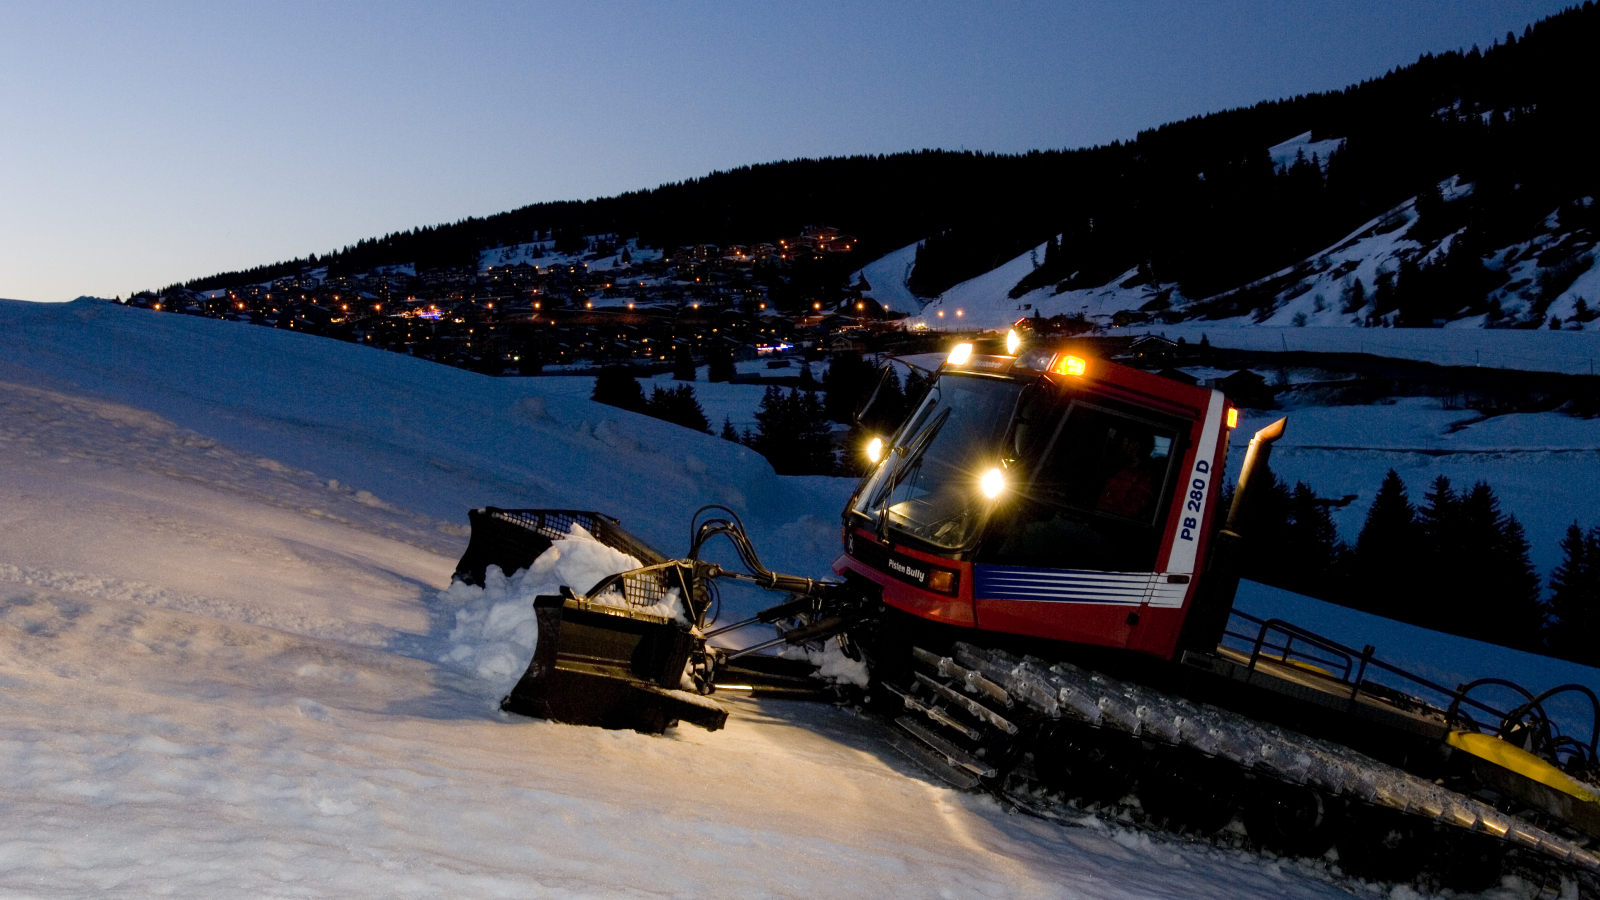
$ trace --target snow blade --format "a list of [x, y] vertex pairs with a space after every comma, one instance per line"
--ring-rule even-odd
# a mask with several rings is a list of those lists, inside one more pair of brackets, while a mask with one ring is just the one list
[[568, 596], [541, 596], [534, 600], [539, 632], [534, 656], [524, 676], [500, 704], [505, 711], [567, 723], [659, 733], [678, 719], [714, 731], [724, 726], [728, 712], [713, 700], [677, 688], [698, 640], [688, 628], [663, 617], [611, 607], [592, 606], [568, 592]]
[[727, 713], [717, 702], [681, 688], [691, 656], [704, 653], [704, 637], [689, 623], [646, 611], [676, 592], [697, 620], [704, 607], [704, 589], [696, 583], [693, 566], [672, 561], [622, 529], [616, 519], [594, 512], [567, 510], [507, 510], [490, 507], [469, 512], [473, 534], [454, 576], [469, 584], [483, 584], [487, 568], [493, 564], [508, 574], [529, 566], [557, 540], [569, 538], [577, 526], [603, 544], [640, 560], [642, 567], [605, 578], [582, 597], [564, 585], [560, 596], [539, 596], [534, 602], [538, 633], [534, 655], [523, 677], [500, 704], [504, 711], [566, 723], [658, 733], [680, 720], [714, 731], [724, 726]]

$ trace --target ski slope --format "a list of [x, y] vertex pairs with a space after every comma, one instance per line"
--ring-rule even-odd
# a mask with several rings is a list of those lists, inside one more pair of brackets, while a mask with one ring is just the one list
[[[777, 477], [760, 457], [734, 445], [543, 388], [569, 379], [499, 380], [306, 335], [81, 301], [60, 305], [0, 305], [0, 777], [0, 895], [40, 897], [698, 897], [1199, 898], [1413, 896], [1409, 889], [1349, 883], [1329, 866], [1188, 843], [1088, 817], [1054, 823], [1008, 813], [991, 799], [945, 790], [898, 759], [874, 723], [830, 706], [737, 700], [725, 732], [678, 729], [656, 738], [509, 717], [497, 711], [494, 685], [450, 656], [464, 606], [444, 590], [465, 540], [465, 509], [482, 504], [601, 508], [668, 553], [684, 549], [689, 514], [701, 503], [725, 502], [740, 512], [773, 568], [820, 573], [836, 551], [836, 513], [851, 487], [844, 479]], [[1512, 883], [1495, 896], [1523, 896], [1527, 886]]]
[[915, 261], [919, 242], [911, 244], [889, 253], [868, 264], [850, 276], [849, 280], [852, 285], [864, 277], [872, 289], [865, 294], [874, 298], [888, 310], [916, 312], [921, 309], [923, 300], [912, 293], [906, 283]]

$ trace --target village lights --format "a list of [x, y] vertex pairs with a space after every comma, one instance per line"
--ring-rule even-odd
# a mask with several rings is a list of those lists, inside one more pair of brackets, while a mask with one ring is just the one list
[[1006, 335], [1006, 346], [1008, 355], [1015, 355], [1021, 344], [1021, 338], [1015, 329], [1009, 329]]
[[948, 365], [962, 365], [971, 357], [973, 346], [971, 343], [961, 343], [954, 347], [947, 358]]
[[943, 318], [944, 316], [944, 311], [940, 309], [937, 313], [938, 318]]
[[866, 454], [871, 462], [877, 463], [883, 455], [883, 440], [879, 437], [873, 437], [866, 447]]
[[981, 488], [985, 496], [991, 500], [997, 498], [1002, 492], [1005, 486], [1003, 472], [998, 468], [992, 468], [983, 475], [980, 481]]
[[958, 318], [963, 316], [963, 310], [958, 309], [956, 312], [956, 315]]

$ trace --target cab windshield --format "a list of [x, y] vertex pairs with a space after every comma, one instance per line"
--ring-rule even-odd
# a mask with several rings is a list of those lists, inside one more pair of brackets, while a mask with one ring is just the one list
[[[942, 374], [920, 406], [894, 437], [889, 454], [869, 477], [851, 510], [882, 538], [899, 542], [909, 537], [937, 551], [963, 553], [974, 549], [977, 562], [1012, 566], [1113, 571], [1150, 571], [1155, 562], [1188, 426], [1183, 421], [1045, 382], [1028, 384], [979, 376]], [[1004, 488], [993, 501], [986, 497], [980, 483], [985, 471], [1002, 469]]]
[[888, 529], [941, 549], [961, 550], [972, 542], [980, 530], [987, 503], [979, 484], [984, 472], [999, 466], [1006, 455], [1002, 446], [1024, 386], [1016, 382], [981, 377], [944, 375], [938, 379], [918, 409], [895, 436], [890, 453], [869, 479], [851, 510], [871, 520], [876, 531], [887, 537]]

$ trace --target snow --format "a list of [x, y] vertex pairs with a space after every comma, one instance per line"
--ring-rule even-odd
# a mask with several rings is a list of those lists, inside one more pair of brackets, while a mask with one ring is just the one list
[[[1600, 687], [1600, 670], [1569, 662], [1479, 642], [1356, 611], [1253, 582], [1241, 582], [1234, 609], [1265, 619], [1283, 619], [1357, 650], [1369, 644], [1376, 648], [1375, 658], [1452, 690], [1491, 672], [1537, 693], [1571, 683]], [[1587, 700], [1568, 693], [1553, 699], [1546, 705], [1557, 721], [1567, 726], [1566, 733], [1587, 739], [1594, 722], [1594, 710]], [[1370, 679], [1435, 703], [1448, 704], [1449, 696], [1428, 691], [1414, 682], [1380, 669], [1369, 670]], [[1524, 698], [1505, 689], [1487, 686], [1473, 692], [1471, 697], [1506, 711]], [[1243, 633], [1245, 622], [1235, 619], [1233, 629]], [[1230, 643], [1248, 651], [1249, 646], [1233, 639]]]
[[483, 587], [453, 582], [435, 597], [441, 610], [453, 610], [453, 627], [447, 637], [449, 648], [438, 661], [475, 675], [487, 685], [487, 698], [494, 702], [509, 692], [525, 671], [537, 645], [538, 630], [533, 603], [538, 596], [558, 595], [563, 585], [573, 589], [597, 605], [626, 608], [688, 623], [688, 617], [676, 588], [663, 600], [646, 607], [628, 607], [617, 588], [591, 596], [587, 593], [608, 576], [642, 566], [639, 560], [602, 544], [576, 524], [567, 540], [557, 540], [527, 568], [518, 571], [508, 578], [498, 566], [488, 566]]
[[1312, 131], [1307, 131], [1269, 148], [1269, 153], [1275, 170], [1293, 166], [1299, 154], [1309, 163], [1314, 155], [1325, 173], [1330, 155], [1345, 143], [1343, 138], [1327, 139], [1320, 141], [1311, 141]]
[[[662, 250], [640, 247], [635, 239], [629, 239], [618, 245], [617, 252], [590, 260], [593, 251], [587, 248], [573, 252], [556, 252], [551, 239], [545, 239], [483, 250], [479, 255], [479, 269], [484, 272], [490, 266], [498, 267], [524, 264], [546, 267], [557, 265], [587, 265], [590, 272], [612, 269], [625, 265], [621, 260], [621, 252], [626, 248], [633, 263], [640, 263], [660, 258]], [[587, 236], [591, 247], [598, 243], [599, 236]]]
[[923, 306], [920, 314], [907, 320], [907, 328], [1004, 328], [1027, 313], [1021, 310], [1024, 300], [1010, 300], [1008, 291], [1032, 270], [1034, 257], [1043, 261], [1046, 245], [1042, 243], [1031, 251], [1020, 255], [983, 274], [950, 288]]
[[1285, 327], [1181, 323], [1105, 330], [1110, 335], [1161, 334], [1173, 340], [1183, 337], [1190, 343], [1198, 343], [1203, 335], [1212, 346], [1248, 350], [1277, 350], [1322, 353], [1359, 353], [1452, 366], [1470, 366], [1578, 374], [1600, 373], [1600, 331], [1551, 331], [1547, 329], [1395, 328]]
[[886, 308], [898, 311], [919, 312], [925, 301], [912, 293], [906, 284], [916, 257], [918, 243], [913, 243], [887, 254], [868, 264], [850, 276], [850, 284], [855, 284], [861, 277], [865, 277], [872, 290], [866, 293]]
[[1032, 270], [1035, 258], [1043, 261], [1045, 244], [1040, 245], [992, 270], [953, 287], [923, 306], [921, 313], [908, 319], [905, 326], [912, 329], [949, 330], [1004, 330], [1020, 318], [1083, 314], [1092, 323], [1108, 326], [1116, 313], [1140, 308], [1163, 293], [1171, 303], [1182, 304], [1184, 298], [1174, 285], [1145, 283], [1123, 287], [1121, 283], [1136, 280], [1136, 270], [1129, 270], [1101, 286], [1077, 289], [1056, 293], [1056, 285], [1045, 285], [1014, 299], [1009, 296], [1010, 290]]
[[[493, 705], [532, 637], [521, 614], [486, 592], [448, 588], [469, 507], [549, 505], [603, 510], [666, 553], [683, 551], [690, 512], [704, 502], [727, 502], [741, 512], [766, 563], [779, 570], [820, 574], [837, 551], [837, 514], [852, 485], [842, 478], [781, 478], [749, 450], [571, 395], [572, 378], [494, 379], [352, 345], [280, 331], [82, 301], [58, 306], [0, 302], [0, 765], [0, 893], [22, 896], [390, 897], [800, 897], [1323, 898], [1388, 893], [1335, 878], [1326, 866], [1201, 845], [1088, 817], [1049, 821], [1009, 813], [990, 798], [946, 790], [899, 759], [877, 723], [826, 705], [732, 699], [728, 728], [713, 734], [683, 727], [656, 738], [504, 716]], [[583, 563], [578, 581], [605, 567], [568, 546], [550, 566]], [[729, 613], [757, 602], [727, 591]]]
[[1275, 474], [1289, 485], [1305, 480], [1320, 496], [1337, 499], [1353, 494], [1356, 500], [1328, 510], [1342, 540], [1354, 544], [1387, 470], [1394, 468], [1404, 481], [1410, 502], [1419, 504], [1437, 476], [1447, 476], [1458, 492], [1484, 480], [1493, 488], [1504, 512], [1516, 515], [1525, 528], [1533, 563], [1546, 580], [1562, 559], [1559, 545], [1569, 524], [1596, 525], [1600, 499], [1600, 420], [1579, 419], [1558, 413], [1510, 414], [1484, 419], [1475, 411], [1443, 409], [1437, 398], [1401, 398], [1389, 405], [1368, 406], [1300, 407], [1278, 411], [1246, 411], [1230, 438], [1229, 463], [1234, 477], [1253, 433], [1281, 416], [1289, 419], [1284, 435], [1275, 445], [1270, 465]]

